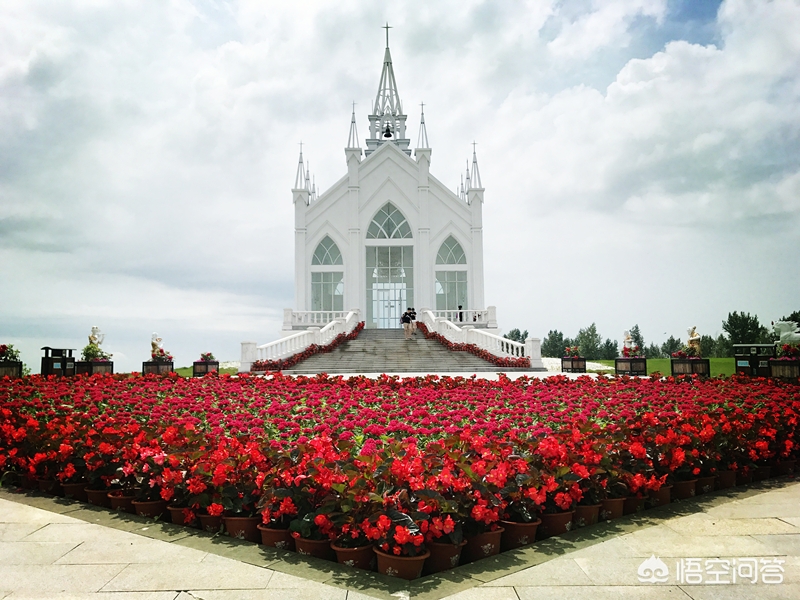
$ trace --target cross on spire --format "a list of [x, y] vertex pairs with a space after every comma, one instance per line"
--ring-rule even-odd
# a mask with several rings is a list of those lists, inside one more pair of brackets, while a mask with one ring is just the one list
[[389, 45], [389, 29], [392, 28], [392, 27], [388, 25], [388, 20], [386, 24], [387, 25], [380, 27], [383, 28], [386, 30], [386, 46], [388, 49]]

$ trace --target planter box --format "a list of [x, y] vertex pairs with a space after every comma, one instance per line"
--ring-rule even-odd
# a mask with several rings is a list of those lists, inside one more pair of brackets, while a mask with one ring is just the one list
[[800, 360], [789, 360], [771, 359], [769, 362], [770, 376], [776, 378], [792, 380], [796, 381], [800, 376]]
[[621, 357], [615, 359], [615, 373], [618, 375], [641, 376], [646, 376], [647, 374], [646, 358], [640, 357]]
[[84, 374], [89, 375], [101, 373], [108, 374], [113, 374], [113, 361], [76, 361], [76, 374]]
[[23, 363], [20, 361], [0, 361], [0, 378], [7, 376], [11, 378], [22, 378]]
[[563, 357], [561, 360], [561, 371], [569, 373], [586, 373], [586, 359], [582, 357]]
[[195, 361], [193, 364], [193, 377], [203, 376], [209, 373], [218, 373], [219, 369], [219, 361]]
[[701, 358], [697, 359], [679, 358], [673, 358], [671, 361], [671, 372], [672, 376], [685, 375], [690, 375], [695, 374], [704, 377], [710, 377], [710, 360]]
[[168, 374], [174, 371], [174, 362], [147, 361], [142, 363], [142, 374]]

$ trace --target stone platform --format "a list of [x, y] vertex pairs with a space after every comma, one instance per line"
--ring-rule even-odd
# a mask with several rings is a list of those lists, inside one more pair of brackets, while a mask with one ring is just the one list
[[[201, 532], [34, 493], [0, 489], [0, 599], [47, 598], [83, 600], [281, 600], [308, 599], [363, 600], [369, 599], [541, 600], [589, 597], [596, 599], [800, 599], [800, 481], [783, 478], [698, 497], [570, 533], [438, 575], [407, 582]], [[663, 583], [641, 582], [642, 562], [652, 556], [668, 569]], [[726, 572], [728, 581], [737, 568], [740, 572], [737, 583], [711, 583], [726, 576], [708, 571]], [[752, 563], [758, 566], [754, 584], [741, 576]], [[762, 580], [780, 576], [782, 583], [766, 583]], [[683, 582], [677, 567], [687, 570]], [[692, 575], [693, 567], [703, 571]]]

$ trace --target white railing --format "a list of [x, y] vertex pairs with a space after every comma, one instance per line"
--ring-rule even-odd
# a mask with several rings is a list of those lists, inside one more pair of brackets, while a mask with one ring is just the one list
[[295, 311], [291, 309], [284, 309], [284, 315], [283, 330], [290, 330], [296, 327], [320, 326], [328, 324], [338, 318], [345, 318], [350, 311]]
[[314, 314], [342, 315], [333, 318], [322, 327], [310, 327], [269, 343], [258, 346], [255, 342], [242, 342], [242, 350], [240, 372], [248, 372], [253, 362], [257, 360], [277, 360], [290, 357], [303, 351], [313, 344], [320, 345], [328, 345], [340, 334], [350, 334], [360, 321], [360, 312], [358, 308], [345, 312], [337, 312], [313, 311]]
[[531, 370], [545, 370], [541, 357], [540, 338], [527, 338], [524, 343], [517, 342], [469, 324], [454, 323], [437, 313], [451, 311], [432, 311], [424, 308], [420, 313], [420, 319], [430, 331], [438, 333], [453, 343], [461, 343], [472, 344], [500, 358], [515, 358], [528, 357], [531, 362]]
[[497, 328], [496, 315], [496, 307], [490, 306], [485, 309], [439, 310], [432, 311], [436, 317], [442, 318], [460, 326], [463, 324], [481, 327]]

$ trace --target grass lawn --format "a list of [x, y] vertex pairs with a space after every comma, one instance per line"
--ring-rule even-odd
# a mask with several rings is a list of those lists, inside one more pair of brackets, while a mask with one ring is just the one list
[[[715, 377], [721, 375], [728, 376], [733, 375], [735, 371], [735, 363], [733, 358], [710, 358], [711, 377]], [[669, 376], [671, 372], [670, 359], [666, 358], [661, 358], [657, 359], [647, 359], [647, 369], [648, 373], [659, 372], [663, 375]], [[591, 362], [597, 362], [609, 366], [613, 368], [615, 364], [614, 360], [597, 360]]]
[[[185, 377], [192, 377], [193, 367], [184, 367], [176, 368], [175, 371], [178, 375]], [[228, 374], [233, 375], [238, 373], [238, 369], [234, 368], [219, 369], [220, 374]]]

